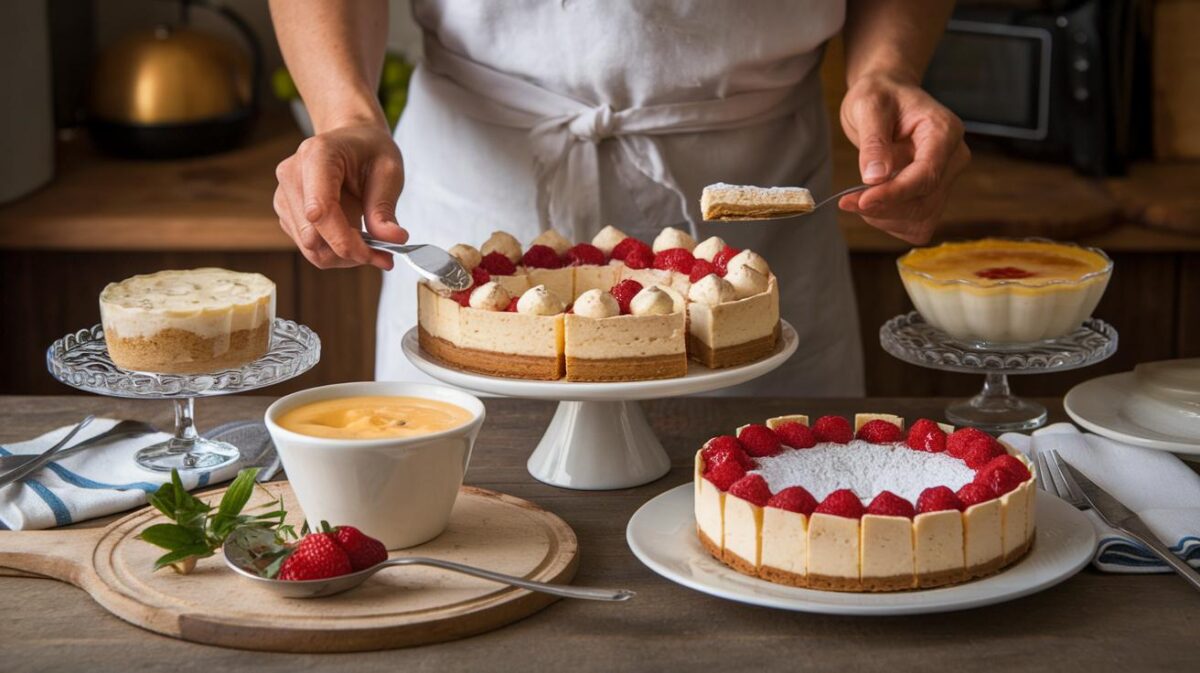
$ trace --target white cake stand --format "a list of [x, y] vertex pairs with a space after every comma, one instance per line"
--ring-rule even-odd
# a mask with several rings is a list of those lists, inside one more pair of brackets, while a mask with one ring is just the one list
[[666, 474], [670, 467], [669, 458], [636, 401], [709, 392], [740, 384], [770, 372], [789, 358], [798, 348], [798, 336], [790, 325], [782, 321], [780, 339], [774, 352], [762, 360], [738, 367], [714, 370], [690, 362], [687, 375], [679, 378], [647, 381], [598, 383], [555, 381], [534, 381], [481, 375], [446, 367], [420, 350], [416, 327], [407, 332], [402, 341], [403, 352], [416, 367], [433, 378], [469, 390], [503, 396], [560, 401], [557, 411], [527, 464], [530, 474], [539, 481], [559, 487], [583, 490], [604, 490], [634, 487], [654, 481]]

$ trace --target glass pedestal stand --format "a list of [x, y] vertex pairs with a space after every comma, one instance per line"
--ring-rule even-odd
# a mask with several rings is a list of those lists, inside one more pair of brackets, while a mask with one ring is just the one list
[[993, 344], [960, 341], [929, 325], [915, 311], [891, 319], [880, 328], [880, 342], [885, 351], [903, 361], [919, 366], [947, 371], [986, 375], [981, 393], [969, 399], [953, 403], [945, 411], [947, 420], [957, 425], [969, 425], [995, 432], [1030, 430], [1046, 423], [1047, 413], [1045, 406], [1012, 395], [1008, 380], [1008, 375], [1039, 374], [1070, 370], [1095, 364], [1113, 355], [1117, 351], [1118, 335], [1112, 326], [1098, 319], [1088, 319], [1074, 332], [1058, 339], [1024, 344]]
[[114, 364], [108, 354], [101, 325], [97, 325], [65, 336], [52, 344], [46, 354], [47, 369], [60, 382], [85, 391], [112, 397], [170, 400], [174, 403], [175, 417], [174, 436], [166, 441], [144, 448], [136, 454], [136, 462], [143, 468], [156, 471], [213, 469], [240, 459], [238, 448], [229, 443], [205, 438], [199, 435], [195, 422], [194, 405], [196, 398], [244, 392], [286, 381], [311, 369], [320, 359], [320, 339], [309, 328], [287, 320], [276, 319], [273, 327], [270, 351], [262, 357], [240, 368], [195, 375], [146, 373], [123, 370]]

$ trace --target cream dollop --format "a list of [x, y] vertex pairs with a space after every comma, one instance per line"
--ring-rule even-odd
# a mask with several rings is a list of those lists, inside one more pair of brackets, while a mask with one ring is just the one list
[[714, 273], [706, 276], [691, 285], [688, 292], [688, 298], [693, 302], [713, 306], [735, 300], [737, 296], [735, 288], [726, 280]]
[[543, 245], [551, 248], [559, 255], [563, 255], [571, 246], [571, 242], [554, 229], [548, 229], [537, 236], [531, 243], [531, 245]]
[[614, 247], [629, 236], [614, 226], [608, 225], [595, 235], [592, 240], [592, 244], [608, 255], [610, 255]]
[[498, 311], [505, 311], [511, 301], [511, 294], [494, 280], [474, 288], [469, 298], [470, 307], [481, 310]]
[[470, 271], [479, 266], [482, 259], [482, 253], [474, 247], [469, 245], [460, 243], [453, 246], [448, 251], [451, 256], [455, 257], [466, 270]]
[[714, 256], [727, 246], [724, 240], [717, 236], [711, 236], [703, 241], [692, 250], [694, 257], [711, 262]]
[[596, 319], [612, 317], [620, 314], [620, 306], [614, 297], [608, 292], [598, 289], [591, 289], [580, 295], [574, 303], [574, 313], [579, 316]]
[[758, 272], [753, 266], [743, 265], [729, 271], [725, 277], [725, 281], [732, 285], [739, 299], [759, 294], [767, 290], [769, 282], [768, 275]]
[[764, 276], [768, 275], [770, 272], [769, 266], [764, 258], [751, 250], [747, 249], [740, 252], [730, 259], [727, 265], [727, 274], [742, 267], [747, 266], [757, 271]]
[[653, 242], [652, 247], [653, 252], [658, 253], [670, 249], [681, 248], [691, 251], [696, 247], [696, 241], [691, 235], [679, 229], [672, 227], [666, 227], [656, 237]]
[[519, 241], [509, 233], [501, 231], [497, 231], [492, 233], [485, 243], [481, 246], [481, 253], [485, 256], [493, 252], [498, 252], [509, 259], [514, 263], [518, 263], [522, 256], [522, 249]]
[[659, 315], [666, 315], [675, 311], [675, 303], [672, 297], [659, 286], [649, 286], [638, 292], [630, 302], [630, 313], [636, 316]]
[[564, 304], [554, 295], [548, 291], [544, 285], [537, 285], [524, 292], [518, 300], [517, 305], [517, 312], [523, 314], [544, 316], [560, 314], [565, 309]]

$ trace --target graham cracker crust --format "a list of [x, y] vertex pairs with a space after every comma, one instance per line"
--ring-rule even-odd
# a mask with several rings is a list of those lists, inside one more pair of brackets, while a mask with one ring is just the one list
[[701, 544], [709, 554], [722, 561], [722, 556], [721, 547], [715, 543], [697, 526], [697, 534]]
[[813, 208], [809, 206], [789, 206], [761, 204], [713, 203], [704, 214], [704, 219], [710, 221], [732, 219], [740, 220], [747, 219], [762, 219], [780, 217], [788, 217], [811, 212]]
[[177, 374], [203, 374], [239, 367], [260, 358], [269, 350], [272, 324], [268, 321], [253, 329], [240, 330], [212, 337], [204, 337], [196, 333], [176, 328], [166, 328], [149, 337], [125, 338], [113, 331], [105, 330], [105, 340], [110, 357], [117, 366], [127, 370], [156, 373]]
[[712, 369], [726, 368], [742, 365], [762, 359], [773, 352], [780, 336], [781, 328], [777, 323], [774, 331], [769, 335], [740, 344], [718, 349], [714, 349], [689, 332], [687, 336], [687, 350], [689, 357]]
[[595, 360], [566, 357], [566, 377], [568, 381], [591, 381], [596, 382], [645, 380], [675, 378], [685, 376], [687, 372], [687, 355], [681, 352], [677, 354], [606, 360]]
[[542, 357], [512, 354], [506, 354], [459, 347], [444, 339], [432, 336], [422, 326], [418, 326], [419, 346], [427, 353], [442, 363], [459, 369], [492, 376], [538, 380], [557, 380], [563, 377], [563, 361], [561, 357]]

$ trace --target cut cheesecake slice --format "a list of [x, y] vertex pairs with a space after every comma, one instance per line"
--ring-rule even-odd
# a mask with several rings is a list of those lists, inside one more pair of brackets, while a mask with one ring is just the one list
[[574, 312], [565, 316], [565, 344], [566, 376], [568, 381], [617, 381], [659, 379], [684, 376], [687, 370], [685, 301], [681, 295], [668, 287], [652, 286], [640, 290], [630, 303], [630, 313], [622, 314], [620, 305], [610, 293], [595, 289], [585, 292], [575, 301]]
[[779, 337], [780, 326], [778, 285], [775, 276], [770, 274], [766, 291], [740, 299], [718, 289], [715, 297], [705, 292], [705, 286], [722, 282], [714, 274], [694, 285], [687, 308], [689, 320], [687, 337], [689, 356], [711, 369], [737, 366], [763, 358], [774, 351]]
[[809, 190], [798, 187], [759, 187], [717, 183], [704, 187], [701, 198], [701, 208], [704, 220], [742, 220], [771, 218], [792, 216], [810, 212], [814, 209], [814, 202]]

